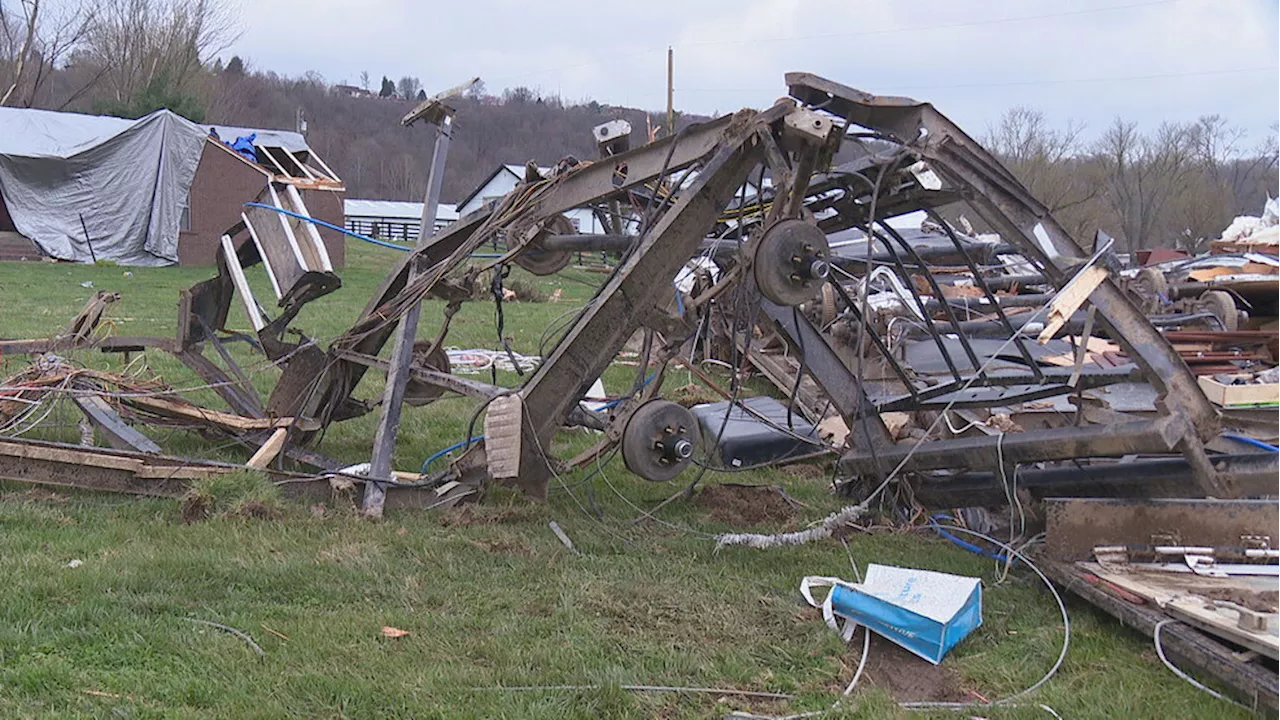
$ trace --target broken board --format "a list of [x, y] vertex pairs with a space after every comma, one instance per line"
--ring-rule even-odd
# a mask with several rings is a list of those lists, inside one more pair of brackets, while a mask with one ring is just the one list
[[[1077, 563], [1080, 567], [1101, 579], [1154, 604], [1170, 615], [1211, 634], [1274, 659], [1280, 658], [1280, 625], [1275, 614], [1275, 578], [1212, 577], [1190, 574], [1132, 569], [1126, 570], [1094, 563]], [[1260, 612], [1267, 603], [1263, 592], [1272, 592], [1265, 631], [1253, 632], [1240, 628], [1241, 613], [1234, 608], [1214, 604], [1215, 600], [1226, 600], [1233, 605], [1249, 604]]]

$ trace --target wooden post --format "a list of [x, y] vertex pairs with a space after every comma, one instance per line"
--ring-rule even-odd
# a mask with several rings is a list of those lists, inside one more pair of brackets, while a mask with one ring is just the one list
[[[415, 341], [421, 306], [415, 303], [401, 319], [394, 339], [384, 394], [379, 424], [376, 430], [369, 472], [362, 503], [362, 512], [369, 517], [381, 518], [385, 504], [386, 482], [393, 479], [392, 462], [405, 391], [411, 372], [413, 346]], [[444, 116], [440, 123], [434, 125], [436, 136], [418, 240], [418, 246], [425, 244], [433, 233], [440, 192], [452, 129], [452, 112]], [[413, 265], [409, 269], [409, 283], [423, 269]]]
[[675, 122], [674, 100], [673, 77], [673, 48], [669, 45], [667, 57], [667, 131], [668, 135], [674, 135], [676, 131], [674, 126]]

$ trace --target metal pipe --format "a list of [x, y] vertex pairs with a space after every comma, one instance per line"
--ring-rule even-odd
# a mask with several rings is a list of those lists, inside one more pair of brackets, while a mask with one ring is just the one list
[[577, 252], [595, 251], [620, 252], [628, 250], [636, 240], [637, 236], [622, 234], [571, 234], [569, 235], [552, 235], [543, 239], [540, 243], [542, 249], [547, 250]]
[[[1184, 457], [1168, 457], [1127, 462], [1103, 463], [1067, 463], [1045, 468], [1022, 468], [1017, 471], [1016, 485], [1040, 496], [1094, 496], [1102, 487], [1118, 495], [1157, 497], [1162, 495], [1181, 496], [1198, 491], [1194, 472]], [[927, 506], [937, 507], [1000, 504], [1007, 502], [1005, 482], [996, 472], [968, 472], [957, 475], [924, 477], [914, 491], [916, 498]], [[1231, 476], [1243, 495], [1268, 495], [1275, 493], [1275, 480], [1280, 471], [1280, 455], [1261, 453], [1210, 456], [1214, 466], [1220, 473]], [[1010, 471], [1005, 478], [1013, 478]]]

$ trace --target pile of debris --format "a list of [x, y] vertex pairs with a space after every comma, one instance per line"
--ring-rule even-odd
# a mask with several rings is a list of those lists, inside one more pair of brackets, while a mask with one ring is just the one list
[[[835, 454], [838, 488], [857, 504], [814, 528], [779, 538], [736, 536], [721, 543], [767, 547], [827, 537], [851, 519], [875, 510], [897, 520], [932, 516], [925, 510], [1007, 507], [1011, 548], [1037, 545], [1037, 507], [1067, 496], [1119, 504], [1137, 517], [1182, 503], [1218, 524], [1213, 534], [1161, 522], [1121, 532], [1105, 526], [1048, 526], [1045, 544], [1067, 541], [1090, 552], [1060, 554], [1059, 580], [1130, 623], [1128, 603], [1152, 612], [1167, 601], [1119, 580], [1121, 557], [1144, 566], [1181, 556], [1189, 575], [1275, 572], [1277, 296], [1274, 210], [1207, 256], [1134, 264], [1100, 231], [1089, 243], [1073, 237], [996, 159], [928, 103], [874, 96], [807, 73], [786, 77], [790, 95], [763, 111], [744, 110], [632, 149], [625, 122], [597, 127], [600, 157], [591, 163], [567, 158], [547, 174], [533, 168], [513, 192], [423, 240], [395, 266], [352, 327], [325, 347], [289, 327], [302, 307], [342, 287], [296, 191], [274, 185], [223, 238], [218, 276], [182, 292], [176, 339], [99, 337], [90, 318], [67, 336], [43, 341], [0, 341], [4, 354], [94, 347], [112, 353], [155, 348], [175, 355], [219, 394], [229, 411], [194, 407], [165, 387], [44, 362], [3, 390], [11, 414], [55, 389], [92, 398], [99, 425], [157, 420], [198, 426], [247, 445], [259, 467], [282, 455], [306, 467], [302, 476], [276, 471], [292, 487], [357, 485], [365, 512], [378, 517], [388, 503], [438, 507], [477, 497], [494, 481], [545, 499], [550, 480], [619, 448], [628, 470], [650, 481], [671, 481], [697, 461], [740, 469]], [[550, 347], [526, 358], [508, 346], [484, 360], [524, 372], [516, 389], [453, 375], [446, 340], [461, 303], [491, 296], [501, 309], [504, 269], [514, 263], [537, 275], [554, 275], [585, 251], [617, 254], [618, 265]], [[428, 405], [448, 393], [477, 397], [484, 435], [462, 439], [460, 456], [442, 471], [406, 475], [390, 468], [402, 407]], [[1259, 654], [1231, 659], [1181, 627], [1168, 633], [1170, 648], [1263, 706], [1276, 707], [1276, 678], [1257, 661], [1275, 661], [1274, 597], [1260, 621], [1255, 597], [1225, 607], [1259, 642], [1214, 632]], [[368, 466], [347, 470], [306, 447], [323, 427], [375, 411], [380, 415]], [[229, 310], [237, 294], [255, 332], [251, 340], [282, 373], [270, 396], [261, 399], [223, 345]], [[436, 128], [436, 153], [425, 205], [433, 216], [454, 110], [433, 97], [404, 119]], [[688, 408], [661, 396], [670, 364], [682, 364], [725, 400]], [[635, 385], [621, 397], [588, 404], [592, 387], [629, 344], [640, 361]], [[558, 431], [573, 425], [600, 431], [594, 447], [567, 459], [548, 451]], [[253, 296], [242, 270], [260, 261], [268, 271], [280, 312], [272, 319]], [[578, 236], [562, 214], [579, 208], [595, 213], [611, 234]], [[360, 402], [352, 394], [370, 368], [388, 374], [381, 403]], [[422, 301], [430, 296], [446, 302], [437, 330], [417, 341]], [[775, 383], [783, 400], [743, 397], [743, 384], [753, 371]], [[1254, 501], [1268, 524], [1235, 514]], [[144, 456], [149, 450], [121, 430], [114, 437]], [[478, 264], [472, 254], [488, 243], [502, 251]], [[156, 467], [127, 455], [138, 479]], [[728, 369], [727, 382], [705, 367]]]

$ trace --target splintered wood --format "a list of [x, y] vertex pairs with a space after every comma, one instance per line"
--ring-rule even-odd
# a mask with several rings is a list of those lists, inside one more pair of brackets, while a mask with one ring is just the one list
[[1050, 303], [1044, 329], [1037, 338], [1038, 344], [1045, 345], [1061, 329], [1075, 312], [1079, 309], [1098, 286], [1107, 279], [1109, 272], [1105, 267], [1095, 265], [1086, 269], [1073, 279]]

